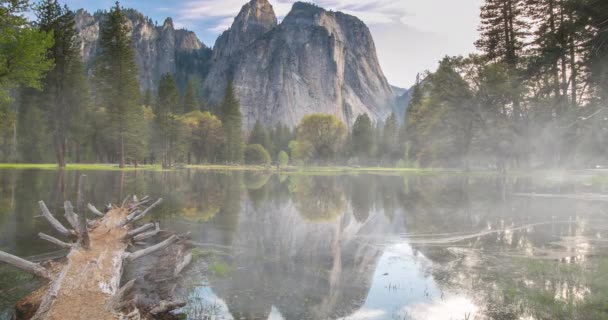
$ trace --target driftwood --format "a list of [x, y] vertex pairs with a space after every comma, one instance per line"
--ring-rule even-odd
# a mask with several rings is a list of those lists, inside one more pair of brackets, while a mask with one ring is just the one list
[[48, 241], [63, 248], [71, 249], [75, 247], [75, 245], [73, 244], [64, 242], [58, 239], [51, 236], [45, 234], [41, 232], [41, 233], [38, 234], [41, 239]]
[[78, 216], [75, 214], [73, 206], [71, 202], [69, 201], [65, 201], [64, 204], [64, 208], [65, 212], [64, 216], [68, 222], [72, 227], [74, 230], [79, 231], [80, 229]]
[[50, 272], [40, 265], [26, 260], [10, 254], [0, 251], [0, 261], [6, 263], [36, 276], [46, 279], [50, 279], [51, 277]]
[[41, 209], [42, 213], [45, 218], [53, 228], [63, 235], [68, 237], [74, 235], [74, 232], [69, 230], [58, 221], [50, 212], [46, 205], [43, 201], [39, 201], [39, 205]]
[[[148, 300], [146, 305], [141, 305], [131, 294], [136, 284], [135, 279], [127, 281], [123, 279], [125, 266], [138, 259], [171, 247], [171, 255], [172, 259], [154, 258], [165, 263], [175, 263], [169, 270], [176, 278], [192, 260], [192, 255], [185, 250], [185, 245], [180, 243], [181, 237], [173, 235], [161, 242], [131, 253], [127, 252], [128, 244], [124, 239], [133, 239], [137, 244], [162, 232], [159, 225], [150, 223], [136, 228], [131, 223], [147, 214], [163, 200], [159, 199], [143, 211], [137, 210], [148, 198], [127, 197], [122, 208], [113, 208], [104, 215], [91, 205], [88, 206], [89, 210], [101, 218], [95, 221], [86, 220], [83, 195], [84, 177], [79, 180], [79, 188], [76, 212], [69, 201], [64, 202], [65, 218], [76, 231], [66, 228], [51, 214], [44, 202], [39, 202], [44, 217], [54, 229], [62, 235], [72, 240], [78, 235], [78, 242], [71, 243], [40, 232], [39, 237], [56, 245], [70, 250], [64, 263], [53, 263], [53, 268], [48, 269], [39, 264], [0, 251], [0, 261], [18, 268], [49, 281], [41, 293], [37, 292], [24, 298], [18, 305], [31, 311], [18, 310], [17, 314], [34, 316], [30, 319], [121, 319], [127, 316], [123, 311], [138, 315], [139, 319], [154, 319], [186, 304], [166, 294], [157, 300]], [[132, 210], [138, 212], [131, 221], [126, 220]], [[179, 256], [173, 256], [177, 249]], [[126, 281], [121, 288], [120, 283]]]
[[88, 210], [97, 216], [99, 217], [103, 217], [105, 215], [100, 211], [93, 205], [89, 203], [87, 205]]
[[158, 315], [175, 309], [180, 308], [186, 305], [186, 302], [179, 300], [175, 301], [161, 301], [161, 303], [156, 307], [154, 308], [149, 312], [153, 315]]
[[140, 233], [147, 231], [147, 230], [155, 228], [155, 224], [153, 223], [149, 223], [135, 229], [129, 231], [127, 234], [128, 237], [132, 237]]
[[157, 235], [162, 231], [158, 223], [156, 223], [155, 226], [155, 230], [138, 234], [134, 236], [133, 237], [133, 241], [139, 242], [153, 237]]
[[192, 253], [188, 253], [184, 258], [182, 262], [177, 265], [175, 270], [174, 272], [174, 276], [176, 277], [191, 263], [192, 259]]
[[163, 249], [167, 247], [177, 240], [177, 236], [173, 235], [171, 236], [165, 240], [157, 244], [141, 250], [132, 253], [126, 254], [125, 259], [129, 261], [133, 261], [137, 259]]
[[162, 203], [163, 199], [159, 197], [159, 199], [147, 208], [142, 212], [141, 213], [137, 207], [131, 208], [131, 210], [136, 210], [131, 212], [130, 212], [125, 219], [121, 222], [121, 226], [124, 226], [130, 223], [133, 223], [141, 219], [147, 215], [151, 210], [161, 203]]
[[81, 213], [80, 217], [76, 216], [79, 221], [78, 224], [79, 228], [77, 229], [78, 231], [79, 239], [80, 243], [83, 247], [88, 248], [90, 243], [87, 220], [86, 217], [86, 212], [84, 209], [84, 188], [86, 177], [86, 175], [81, 175], [79, 178], [77, 196], [77, 210]]

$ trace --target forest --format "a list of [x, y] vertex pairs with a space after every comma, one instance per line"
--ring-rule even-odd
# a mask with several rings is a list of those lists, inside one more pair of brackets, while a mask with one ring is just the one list
[[[485, 0], [481, 9], [480, 37], [475, 44], [479, 51], [468, 56], [446, 57], [440, 61], [438, 70], [420, 73], [410, 91], [411, 99], [402, 120], [393, 113], [384, 121], [373, 122], [367, 114], [360, 114], [353, 124], [346, 124], [332, 115], [312, 114], [304, 117], [295, 129], [281, 124], [268, 128], [258, 121], [249, 133], [243, 127], [239, 102], [234, 88], [229, 85], [221, 103], [209, 106], [191, 80], [182, 91], [171, 74], [164, 75], [155, 90], [142, 91], [137, 79], [137, 68], [124, 10], [117, 2], [101, 26], [99, 43], [100, 51], [91, 72], [86, 72], [81, 58], [73, 11], [54, 0], [31, 3], [26, 0], [1, 0], [0, 8], [0, 162], [42, 163], [56, 162], [62, 168], [68, 163], [116, 163], [121, 167], [128, 165], [159, 164], [166, 168], [184, 164], [327, 165], [423, 167], [473, 169], [492, 169], [554, 167], [594, 167], [606, 165], [608, 130], [608, 4], [601, 0]], [[36, 20], [30, 22], [23, 14], [34, 11]]]

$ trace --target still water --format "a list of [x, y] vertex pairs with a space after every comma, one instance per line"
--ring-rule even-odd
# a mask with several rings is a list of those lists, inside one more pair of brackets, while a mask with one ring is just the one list
[[[245, 172], [211, 172], [184, 170], [172, 172], [87, 172], [86, 200], [100, 207], [107, 202], [118, 202], [129, 193], [165, 198], [164, 204], [148, 219], [159, 221], [164, 228], [181, 233], [190, 232], [193, 240], [202, 245], [194, 251], [194, 262], [180, 281], [180, 294], [190, 303], [181, 310], [191, 319], [490, 319], [608, 319], [608, 195], [608, 180], [593, 173], [515, 177], [444, 175], [338, 175], [334, 176], [282, 175]], [[53, 233], [39, 216], [37, 201], [44, 200], [57, 213], [64, 200], [74, 200], [78, 171], [0, 170], [0, 250], [37, 259], [57, 250], [36, 236], [38, 232]], [[38, 284], [30, 276], [0, 265], [0, 319], [9, 319], [13, 303]]]

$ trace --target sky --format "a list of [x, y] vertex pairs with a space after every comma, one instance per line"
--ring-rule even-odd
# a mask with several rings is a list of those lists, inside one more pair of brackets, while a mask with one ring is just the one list
[[[343, 12], [357, 16], [366, 23], [372, 32], [381, 66], [389, 82], [394, 85], [407, 88], [414, 84], [417, 73], [436, 68], [439, 60], [446, 55], [465, 55], [475, 51], [474, 42], [478, 36], [479, 10], [482, 0], [315, 0], [310, 1], [324, 8]], [[241, 8], [248, 0], [121, 0], [122, 6], [136, 9], [161, 24], [167, 16], [173, 19], [175, 27], [194, 31], [205, 45], [212, 47], [220, 34], [229, 27]], [[75, 10], [83, 8], [91, 12], [110, 8], [116, 0], [59, 0]], [[279, 20], [286, 16], [295, 0], [269, 0], [273, 6]]]

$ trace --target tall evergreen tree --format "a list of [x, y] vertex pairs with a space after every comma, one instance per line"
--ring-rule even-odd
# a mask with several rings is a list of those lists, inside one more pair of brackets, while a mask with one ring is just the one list
[[391, 113], [391, 115], [387, 118], [385, 123], [382, 137], [381, 152], [381, 157], [389, 160], [390, 161], [397, 160], [401, 155], [399, 151], [401, 148], [399, 141], [399, 124], [395, 113]]
[[144, 135], [145, 129], [145, 123], [143, 115], [143, 108], [139, 105], [140, 99], [140, 91], [137, 76], [137, 69], [126, 17], [124, 11], [118, 3], [111, 9], [105, 21], [101, 24], [99, 43], [100, 52], [96, 61], [95, 75], [97, 90], [103, 101], [103, 106], [107, 109], [109, 133], [117, 147], [117, 151], [120, 167], [124, 167], [127, 157], [131, 157], [136, 163], [138, 159], [142, 158], [145, 151], [146, 140]]
[[186, 91], [183, 98], [183, 113], [188, 113], [190, 112], [199, 110], [199, 106], [196, 93], [194, 89], [193, 81], [189, 81], [187, 85]]
[[230, 83], [226, 89], [224, 97], [220, 105], [220, 118], [222, 122], [226, 141], [223, 154], [225, 160], [234, 163], [240, 163], [243, 158], [243, 142], [242, 119], [242, 115], [240, 109], [240, 104], [235, 94], [233, 85]]
[[266, 128], [262, 124], [259, 120], [257, 120], [251, 133], [249, 139], [248, 144], [258, 144], [263, 146], [270, 154], [274, 154], [274, 147], [270, 138], [270, 134]]
[[371, 156], [373, 145], [374, 134], [371, 120], [368, 115], [366, 113], [358, 115], [358, 116], [353, 126], [351, 137], [351, 145], [353, 154], [358, 157], [364, 161], [367, 161]]
[[[475, 44], [485, 55], [488, 59], [497, 62], [502, 62], [509, 66], [508, 68], [510, 76], [509, 84], [515, 88], [521, 88], [521, 80], [519, 71], [519, 67], [527, 28], [528, 28], [524, 14], [525, 5], [524, 0], [485, 0], [480, 12], [481, 22], [479, 29], [481, 35], [480, 39]], [[514, 90], [515, 94], [511, 98], [511, 103], [513, 107], [512, 115], [516, 119], [523, 117], [521, 105], [521, 94], [518, 90]]]
[[44, 89], [38, 100], [39, 105], [43, 110], [52, 136], [56, 159], [59, 167], [65, 167], [69, 143], [73, 144], [75, 149], [79, 154], [79, 147], [85, 134], [89, 99], [87, 83], [83, 64], [81, 59], [79, 44], [76, 39], [77, 33], [75, 26], [75, 14], [66, 7], [62, 8], [57, 0], [48, 0], [40, 3], [36, 8], [36, 13], [38, 17], [37, 25], [41, 30], [54, 35], [54, 45], [48, 50], [48, 57], [54, 61], [54, 67], [49, 71], [44, 79]]
[[156, 116], [156, 126], [158, 135], [157, 139], [163, 167], [167, 168], [172, 166], [174, 156], [178, 153], [181, 139], [180, 130], [181, 127], [178, 119], [179, 97], [177, 86], [173, 77], [169, 74], [165, 74], [161, 78], [159, 83], [157, 104], [155, 112]]

